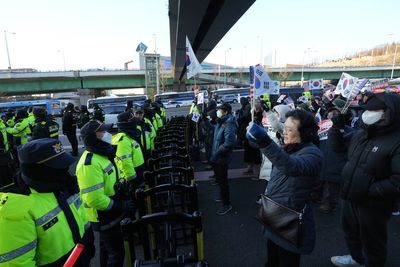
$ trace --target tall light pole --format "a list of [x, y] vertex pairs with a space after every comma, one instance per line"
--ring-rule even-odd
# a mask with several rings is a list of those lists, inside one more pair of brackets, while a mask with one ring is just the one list
[[388, 41], [386, 48], [386, 52], [385, 55], [388, 55], [389, 45], [389, 39], [391, 36], [392, 38], [394, 34], [392, 33], [388, 34], [387, 35], [388, 38], [389, 36]]
[[9, 68], [8, 66], [9, 71], [11, 71], [11, 64], [9, 52], [7, 38], [7, 33], [9, 33], [14, 35], [17, 34], [13, 32], [9, 32], [5, 30], [4, 29], [4, 34], [6, 47], [8, 59], [9, 64]]
[[224, 75], [225, 77], [224, 84], [225, 86], [227, 82], [227, 78], [226, 67], [227, 69], [226, 63], [227, 65], [226, 61], [226, 57], [227, 51], [228, 53], [231, 49], [232, 48], [228, 48], [225, 52], [225, 56], [224, 67]]
[[156, 64], [155, 62], [156, 70], [156, 88], [157, 94], [160, 94], [159, 77], [159, 63], [158, 65], [159, 57], [157, 55], [157, 48], [156, 35], [157, 34], [153, 33], [155, 46], [155, 51], [154, 49]]
[[303, 77], [304, 71], [304, 65], [305, 55], [306, 53], [310, 53], [317, 52], [317, 50], [315, 50], [311, 51], [311, 48], [306, 48], [308, 49], [304, 51], [303, 54], [302, 64], [301, 77], [301, 87], [303, 87], [304, 79], [304, 75]]
[[396, 42], [394, 57], [393, 58], [392, 68], [391, 75], [390, 79], [393, 79], [394, 69], [396, 59], [397, 49], [398, 46]]
[[64, 71], [66, 71], [66, 70], [65, 55], [63, 51], [59, 50], [56, 51], [62, 54], [63, 61]]

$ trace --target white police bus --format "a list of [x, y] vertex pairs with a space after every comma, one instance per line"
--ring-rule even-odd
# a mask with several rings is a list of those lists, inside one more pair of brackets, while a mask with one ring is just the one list
[[[168, 92], [160, 94], [156, 94], [154, 98], [155, 101], [161, 100], [161, 101], [166, 108], [170, 108], [177, 107], [177, 108], [185, 106], [190, 106], [195, 97], [195, 95], [193, 91], [187, 91], [185, 92]], [[208, 100], [208, 93], [206, 90], [202, 90], [198, 92], [200, 93], [204, 93], [204, 100], [207, 104]]]
[[236, 103], [240, 101], [240, 97], [246, 97], [250, 96], [250, 89], [249, 87], [247, 88], [224, 88], [212, 91], [212, 99], [213, 99], [219, 103], [222, 102], [227, 102]]

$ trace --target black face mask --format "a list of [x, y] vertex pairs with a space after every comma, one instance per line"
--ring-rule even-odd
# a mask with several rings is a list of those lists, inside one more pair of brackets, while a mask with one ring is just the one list
[[71, 193], [75, 193], [79, 192], [79, 190], [76, 177], [71, 175], [68, 170], [70, 168], [58, 169], [53, 168], [40, 164], [26, 164], [20, 163], [21, 171], [21, 177], [24, 183], [35, 190], [41, 193], [54, 192], [68, 189]]

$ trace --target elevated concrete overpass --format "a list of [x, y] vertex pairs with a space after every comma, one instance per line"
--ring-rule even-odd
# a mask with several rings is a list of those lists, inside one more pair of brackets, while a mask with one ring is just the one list
[[[81, 89], [107, 90], [112, 89], [135, 88], [145, 88], [145, 72], [138, 70], [121, 70], [119, 71], [78, 71], [56, 72], [29, 72], [25, 73], [13, 72], [4, 72], [0, 73], [0, 95], [12, 95], [31, 94], [50, 93], [74, 91]], [[306, 80], [318, 78], [322, 78], [326, 80], [338, 80], [342, 72], [346, 72], [356, 77], [363, 78], [389, 78], [391, 74], [392, 66], [375, 66], [373, 67], [319, 68], [305, 67], [303, 76]], [[225, 80], [224, 73], [227, 73], [226, 84], [234, 86], [244, 86], [248, 85], [249, 77], [248, 68], [244, 69], [222, 69], [220, 73], [216, 73], [211, 70], [199, 75], [199, 84], [224, 84]], [[282, 81], [300, 81], [302, 69], [300, 66], [295, 68], [271, 68], [266, 70], [270, 73], [271, 78]], [[172, 89], [173, 81], [173, 77], [169, 76], [171, 72], [167, 72], [162, 76], [166, 77], [166, 86]], [[394, 77], [400, 77], [400, 66], [395, 66]], [[192, 84], [194, 80], [188, 80], [188, 85]]]
[[171, 58], [174, 69], [174, 90], [184, 90], [186, 67], [185, 63], [186, 43], [186, 35], [192, 45], [193, 50], [199, 62], [203, 61], [223, 37], [240, 18], [250, 7], [256, 0], [183, 0], [169, 0], [169, 13]]

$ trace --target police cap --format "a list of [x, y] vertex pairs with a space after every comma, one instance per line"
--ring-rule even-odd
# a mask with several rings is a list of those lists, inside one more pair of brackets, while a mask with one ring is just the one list
[[128, 122], [134, 118], [132, 117], [134, 117], [132, 112], [130, 111], [125, 111], [127, 112], [120, 113], [117, 117], [118, 122]]
[[96, 132], [109, 131], [112, 127], [113, 124], [106, 124], [101, 122], [97, 120], [91, 120], [85, 124], [81, 129], [81, 136], [83, 137], [88, 136]]
[[75, 158], [65, 152], [64, 148], [59, 140], [56, 140], [52, 138], [43, 138], [41, 139], [33, 140], [25, 144], [18, 147], [18, 155], [19, 161], [23, 164], [42, 164], [51, 168], [60, 169], [66, 168], [75, 162]]

